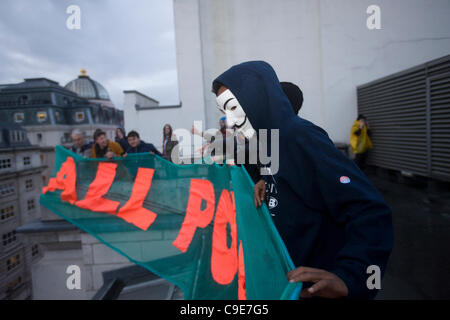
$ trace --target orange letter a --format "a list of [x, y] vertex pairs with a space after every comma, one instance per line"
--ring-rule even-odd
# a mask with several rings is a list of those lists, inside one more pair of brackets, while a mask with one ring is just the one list
[[74, 160], [72, 157], [68, 157], [66, 161], [62, 165], [55, 178], [51, 178], [47, 187], [42, 188], [42, 193], [45, 194], [49, 191], [64, 190], [61, 194], [61, 200], [69, 202], [73, 204], [77, 201], [76, 186], [76, 169]]

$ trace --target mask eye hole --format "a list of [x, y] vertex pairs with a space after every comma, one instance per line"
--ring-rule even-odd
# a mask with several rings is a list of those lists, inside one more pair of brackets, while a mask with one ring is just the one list
[[218, 103], [216, 106], [219, 111], [224, 114], [225, 114], [225, 112]]
[[234, 106], [230, 108], [231, 111], [235, 111], [237, 107], [235, 106]]

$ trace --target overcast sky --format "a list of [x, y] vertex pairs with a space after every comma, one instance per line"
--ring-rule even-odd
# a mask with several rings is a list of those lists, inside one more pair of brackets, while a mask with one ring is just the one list
[[[172, 0], [166, 0], [36, 0], [0, 0], [0, 84], [23, 82], [23, 78], [45, 77], [58, 82], [63, 86], [80, 75], [80, 69], [85, 68], [89, 76], [103, 85], [108, 91], [112, 100], [118, 108], [123, 108], [123, 90], [137, 90], [160, 101], [162, 105], [178, 103], [178, 95]], [[81, 10], [81, 30], [70, 30], [65, 26], [69, 15], [65, 11], [69, 5], [78, 5]]]

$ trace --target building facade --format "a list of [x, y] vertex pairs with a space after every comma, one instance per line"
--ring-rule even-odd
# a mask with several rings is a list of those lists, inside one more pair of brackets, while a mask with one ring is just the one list
[[[71, 81], [64, 87], [60, 86], [57, 82], [44, 78], [25, 79], [23, 83], [4, 85], [0, 86], [0, 119], [6, 122], [19, 124], [25, 128], [30, 143], [42, 147], [41, 154], [41, 162], [47, 167], [43, 173], [43, 183], [47, 183], [53, 169], [55, 156], [54, 149], [55, 145], [71, 146], [72, 142], [71, 135], [72, 130], [78, 129], [85, 133], [88, 137], [92, 137], [95, 130], [99, 128], [106, 132], [108, 138], [113, 140], [115, 136], [115, 129], [123, 126], [123, 111], [118, 109], [113, 105], [105, 88], [99, 83], [89, 77], [83, 68], [79, 77]], [[59, 218], [47, 210], [42, 209], [42, 218], [50, 220]]]
[[123, 126], [123, 111], [116, 109], [110, 100], [106, 90], [97, 82], [91, 79], [84, 73], [78, 78], [68, 83], [65, 87], [61, 87], [57, 82], [44, 78], [25, 79], [23, 83], [4, 85], [0, 89], [0, 118], [8, 122], [18, 123], [26, 128], [30, 142], [42, 146], [69, 145], [71, 141], [70, 133], [73, 129], [77, 128], [91, 135], [96, 128], [103, 128], [110, 139], [114, 139], [114, 129], [118, 126]]
[[[102, 85], [90, 78], [83, 69], [81, 75], [63, 87], [56, 82], [45, 78], [25, 79], [23, 83], [0, 85], [0, 118], [15, 128], [20, 125], [22, 129], [12, 129], [11, 138], [0, 141], [0, 197], [1, 211], [0, 230], [4, 244], [0, 249], [0, 299], [87, 299], [91, 298], [102, 285], [102, 272], [131, 264], [108, 248], [39, 204], [39, 197], [43, 185], [47, 185], [55, 163], [55, 145], [71, 146], [71, 131], [78, 128], [89, 137], [100, 127], [112, 141], [115, 136], [115, 129], [123, 126], [123, 111], [116, 108], [109, 99], [108, 93]], [[73, 264], [80, 267], [82, 282], [81, 289], [69, 290], [66, 285], [68, 275], [65, 270]], [[23, 143], [24, 147], [12, 149], [4, 141], [12, 141], [16, 144]]]
[[39, 202], [39, 197], [42, 186], [42, 173], [45, 168], [41, 163], [39, 147], [31, 145], [27, 139], [26, 132], [20, 125], [8, 123], [0, 123], [0, 235], [1, 239], [0, 254], [0, 299], [25, 299], [31, 297], [32, 288], [31, 283], [31, 266], [41, 255], [39, 243], [29, 241], [26, 237], [16, 232], [17, 228], [40, 218], [41, 213]]
[[158, 101], [135, 90], [124, 91], [124, 106], [125, 128], [127, 132], [134, 130], [139, 132], [141, 139], [147, 142], [154, 144], [157, 149], [162, 152], [163, 148], [163, 128], [167, 123], [172, 127], [179, 143], [179, 153], [177, 157], [182, 161], [191, 161], [192, 145], [190, 129], [199, 114], [202, 115], [202, 112], [191, 112], [180, 103], [176, 105], [172, 105], [160, 106]]

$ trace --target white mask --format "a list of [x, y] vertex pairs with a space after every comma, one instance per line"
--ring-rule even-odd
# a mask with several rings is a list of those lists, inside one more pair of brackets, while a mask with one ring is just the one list
[[241, 133], [248, 139], [252, 138], [255, 133], [255, 131], [247, 117], [242, 107], [237, 99], [232, 93], [229, 89], [225, 91], [216, 98], [217, 105], [220, 110], [226, 115], [226, 119], [228, 127], [232, 128]]

